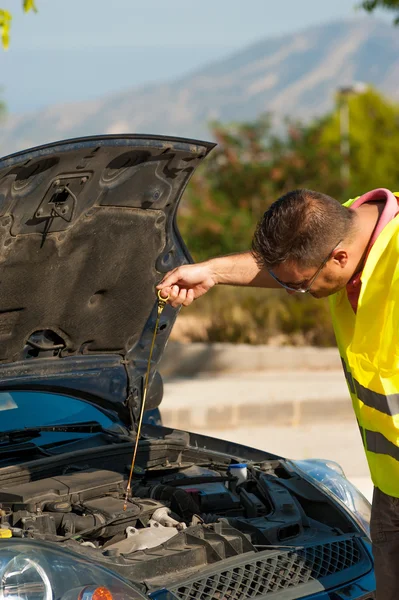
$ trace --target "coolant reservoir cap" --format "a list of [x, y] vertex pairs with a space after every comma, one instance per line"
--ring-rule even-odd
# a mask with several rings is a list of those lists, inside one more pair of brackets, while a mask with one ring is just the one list
[[232, 475], [236, 478], [237, 484], [237, 485], [242, 483], [247, 480], [247, 463], [238, 463], [234, 464], [230, 464], [228, 468], [229, 471], [231, 475]]

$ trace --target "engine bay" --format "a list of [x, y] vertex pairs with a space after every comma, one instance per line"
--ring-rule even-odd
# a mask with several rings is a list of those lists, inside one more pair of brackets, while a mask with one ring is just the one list
[[318, 489], [284, 466], [284, 461], [247, 462], [245, 479], [235, 477], [238, 459], [193, 449], [180, 453], [176, 461], [163, 460], [162, 464], [141, 465], [135, 469], [131, 496], [124, 511], [124, 500], [127, 482], [128, 465], [115, 460], [116, 470], [96, 468], [86, 464], [71, 466], [49, 476], [14, 485], [0, 484], [0, 528], [8, 530], [7, 537], [27, 538], [57, 543], [112, 568], [128, 579], [151, 587], [163, 582], [172, 572], [174, 577], [234, 556], [276, 548], [321, 543], [327, 539], [354, 533], [353, 525]]

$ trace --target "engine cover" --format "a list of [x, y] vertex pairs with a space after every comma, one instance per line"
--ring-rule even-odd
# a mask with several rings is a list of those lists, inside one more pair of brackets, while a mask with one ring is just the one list
[[34, 512], [39, 508], [43, 508], [44, 503], [58, 502], [82, 503], [92, 498], [96, 498], [110, 492], [123, 493], [125, 486], [124, 476], [118, 472], [103, 470], [89, 469], [83, 471], [79, 471], [7, 488], [0, 491], [0, 503], [4, 506], [14, 506], [14, 510], [23, 509]]

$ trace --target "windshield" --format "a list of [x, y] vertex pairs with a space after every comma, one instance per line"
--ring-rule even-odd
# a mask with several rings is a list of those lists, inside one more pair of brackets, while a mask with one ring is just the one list
[[[113, 421], [98, 408], [87, 402], [70, 396], [46, 392], [32, 391], [11, 391], [9, 392], [0, 392], [0, 432], [16, 429], [20, 429], [48, 425], [95, 421], [105, 428], [112, 427]], [[34, 442], [41, 445], [80, 438], [95, 434], [78, 432], [43, 432]]]

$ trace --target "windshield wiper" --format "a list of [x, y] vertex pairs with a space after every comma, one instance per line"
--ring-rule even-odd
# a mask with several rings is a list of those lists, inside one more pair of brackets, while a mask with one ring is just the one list
[[28, 440], [28, 441], [20, 443], [13, 443], [15, 442], [5, 444], [0, 446], [0, 462], [4, 462], [8, 458], [15, 458], [20, 456], [29, 455], [31, 461], [36, 457], [37, 454], [48, 456], [53, 455], [43, 447], [37, 445], [32, 443]]
[[5, 443], [10, 443], [21, 440], [30, 440], [40, 436], [42, 432], [60, 432], [83, 433], [92, 433], [103, 432], [111, 435], [115, 435], [119, 436], [120, 434], [105, 429], [101, 424], [96, 421], [86, 421], [88, 422], [47, 425], [8, 430], [0, 433], [0, 446]]

